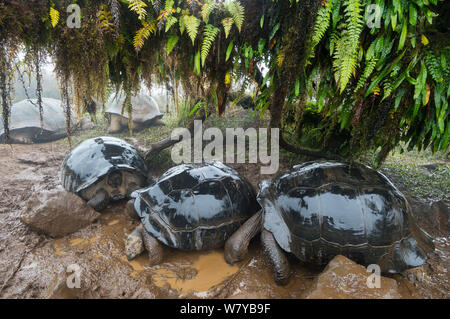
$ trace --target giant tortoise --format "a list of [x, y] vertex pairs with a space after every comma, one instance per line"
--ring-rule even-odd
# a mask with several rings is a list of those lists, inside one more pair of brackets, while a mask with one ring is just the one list
[[144, 160], [133, 146], [123, 140], [113, 137], [98, 137], [86, 140], [73, 149], [66, 157], [63, 162], [61, 170], [61, 181], [64, 188], [68, 191], [76, 194], [88, 202], [90, 206], [99, 211], [105, 208], [111, 200], [119, 200], [130, 196], [132, 192], [147, 185], [147, 168]]
[[[131, 97], [132, 110], [133, 130], [138, 131], [146, 128], [152, 126], [164, 125], [161, 119], [163, 117], [155, 100], [149, 95], [142, 93]], [[127, 111], [122, 109], [125, 101], [125, 96], [122, 94], [111, 99], [108, 104], [105, 110], [105, 115], [109, 122], [108, 133], [118, 133], [128, 128], [129, 120]]]
[[[46, 142], [52, 141], [63, 138], [67, 136], [66, 127], [66, 120], [61, 100], [49, 98], [42, 98], [43, 118], [43, 126], [41, 127], [39, 108], [38, 108], [36, 99], [32, 100], [26, 99], [12, 105], [9, 121], [10, 136], [9, 143], [15, 143], [26, 144]], [[3, 119], [0, 115], [0, 142], [5, 143], [6, 141], [3, 123]], [[72, 129], [76, 126], [73, 120], [70, 125]]]
[[262, 208], [262, 218], [249, 220], [227, 243], [230, 247], [226, 252], [226, 260], [230, 263], [240, 260], [247, 250], [249, 238], [253, 236], [262, 228], [261, 238], [265, 252], [273, 268], [277, 285], [287, 283], [290, 273], [290, 266], [284, 252], [290, 253], [302, 261], [313, 265], [324, 266], [336, 255], [343, 255], [363, 265], [378, 264], [383, 273], [398, 273], [410, 268], [422, 265], [427, 260], [427, 253], [433, 251], [434, 247], [430, 236], [418, 228], [411, 215], [411, 209], [406, 199], [392, 183], [382, 174], [364, 165], [326, 161], [324, 162], [310, 162], [295, 166], [272, 180], [265, 180], [259, 183], [260, 188], [257, 199]]
[[183, 164], [170, 169], [148, 188], [134, 192], [129, 203], [130, 212], [138, 215], [142, 223], [128, 237], [126, 244], [126, 257], [131, 260], [145, 249], [148, 251], [151, 264], [159, 264], [162, 260], [163, 252], [161, 243], [167, 246], [187, 251], [212, 249], [222, 247], [228, 238], [246, 221], [260, 209], [256, 199], [256, 194], [251, 184], [234, 170], [220, 162], [212, 162], [203, 164]]

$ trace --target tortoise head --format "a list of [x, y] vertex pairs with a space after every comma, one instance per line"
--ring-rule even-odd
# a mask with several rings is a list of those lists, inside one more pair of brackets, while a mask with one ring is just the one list
[[[417, 225], [411, 214], [409, 203], [406, 201], [407, 209], [407, 223], [409, 235], [394, 245], [392, 259], [389, 265], [380, 265], [383, 271], [393, 273], [420, 266], [426, 263], [428, 258], [428, 254], [434, 251], [434, 246], [432, 237], [430, 235]], [[390, 270], [395, 268], [397, 271]]]
[[388, 269], [384, 269], [383, 265], [380, 267], [387, 272], [395, 273], [393, 272], [400, 272], [404, 270], [420, 266], [426, 263], [428, 258], [427, 254], [431, 252], [431, 247], [420, 239], [415, 235], [402, 240], [394, 247], [393, 257], [392, 261], [395, 265], [396, 271], [391, 271]]

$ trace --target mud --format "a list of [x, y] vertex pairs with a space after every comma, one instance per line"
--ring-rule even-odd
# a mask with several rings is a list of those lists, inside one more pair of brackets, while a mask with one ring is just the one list
[[[36, 145], [17, 145], [12, 148], [6, 145], [0, 145], [0, 298], [221, 298], [304, 298], [320, 274], [320, 270], [307, 267], [291, 258], [293, 274], [288, 285], [281, 287], [274, 284], [272, 274], [263, 256], [258, 238], [250, 244], [248, 258], [232, 267], [223, 260], [223, 250], [200, 252], [185, 252], [165, 248], [163, 264], [153, 266], [149, 265], [146, 252], [129, 263], [124, 254], [125, 237], [137, 226], [137, 222], [127, 215], [124, 202], [110, 205], [94, 223], [72, 234], [56, 239], [34, 232], [20, 221], [21, 214], [26, 207], [26, 202], [34, 192], [55, 189], [59, 183], [59, 173], [60, 165], [68, 149], [62, 142]], [[398, 290], [402, 298], [449, 298], [450, 241], [449, 234], [434, 230], [432, 218], [418, 218], [421, 225], [435, 237], [436, 250], [426, 265], [409, 274], [389, 276], [398, 283]], [[255, 187], [261, 178], [258, 165], [230, 165], [247, 177]], [[80, 288], [68, 288], [67, 282], [72, 280], [75, 273], [67, 272], [68, 267], [74, 264], [80, 266]], [[150, 174], [157, 177], [161, 172], [153, 169]], [[420, 217], [423, 212], [416, 212]]]

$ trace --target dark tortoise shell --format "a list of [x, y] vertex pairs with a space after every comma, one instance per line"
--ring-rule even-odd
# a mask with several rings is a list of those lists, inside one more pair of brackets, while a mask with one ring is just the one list
[[405, 198], [384, 175], [366, 166], [358, 164], [349, 164], [329, 161], [327, 162], [310, 162], [295, 166], [272, 181], [266, 180], [261, 182], [258, 200], [264, 211], [264, 228], [272, 233], [279, 246], [284, 250], [291, 253], [304, 262], [322, 266], [328, 263], [334, 256], [341, 254], [363, 265], [378, 264], [384, 273], [397, 273], [409, 268], [421, 265], [426, 261], [426, 253], [434, 248], [432, 242], [428, 235], [418, 228], [411, 216], [410, 207]]
[[171, 168], [165, 173], [152, 185], [145, 189], [136, 191], [132, 195], [135, 199], [134, 208], [141, 219], [146, 231], [163, 243], [171, 247], [183, 250], [201, 250], [215, 248], [223, 246], [226, 240], [250, 217], [260, 209], [256, 199], [256, 194], [251, 184], [234, 170], [219, 162], [202, 164], [184, 164]]

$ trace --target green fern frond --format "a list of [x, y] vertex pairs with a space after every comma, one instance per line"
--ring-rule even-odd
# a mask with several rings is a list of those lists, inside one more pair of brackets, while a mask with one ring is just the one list
[[240, 32], [244, 21], [245, 10], [243, 6], [236, 0], [233, 0], [225, 6], [232, 17], [235, 24]]
[[378, 61], [379, 60], [373, 57], [366, 61], [366, 63], [365, 68], [362, 75], [359, 79], [356, 87], [354, 91], [356, 92], [358, 90], [363, 87], [367, 79], [372, 73]]
[[186, 16], [181, 16], [179, 19], [180, 34], [183, 35], [184, 32], [186, 28], [185, 17]]
[[60, 14], [58, 10], [57, 10], [52, 7], [50, 9], [50, 14], [49, 12], [51, 24], [53, 28], [55, 28], [59, 21]]
[[347, 0], [345, 3], [345, 8], [344, 10], [349, 33], [348, 32], [349, 39], [352, 45], [357, 46], [359, 42], [360, 34], [362, 30], [363, 26], [363, 20], [362, 9], [361, 5], [360, 0]]
[[427, 50], [426, 52], [425, 59], [425, 64], [431, 75], [434, 81], [438, 83], [443, 81], [443, 73], [442, 71], [440, 59], [433, 54], [431, 50]]
[[330, 50], [330, 56], [333, 56], [335, 45], [339, 39], [339, 35], [338, 32], [335, 31], [331, 34], [330, 39], [330, 44], [329, 42]]
[[135, 36], [133, 41], [135, 49], [138, 51], [143, 48], [144, 42], [144, 41], [148, 39], [149, 38], [151, 34], [156, 32], [156, 26], [153, 22], [147, 21], [145, 21], [142, 28], [138, 30]]
[[146, 18], [147, 14], [147, 13], [146, 9], [147, 5], [144, 1], [140, 0], [129, 0], [129, 6], [128, 6], [130, 10], [135, 12], [138, 16], [141, 21], [142, 21]]
[[363, 21], [362, 8], [359, 0], [346, 0], [344, 4], [345, 20], [342, 25], [343, 29], [340, 37], [335, 46], [334, 58], [333, 65], [335, 73], [335, 78], [337, 83], [340, 88], [340, 92], [342, 93], [353, 74], [355, 73], [358, 61], [359, 38], [363, 27]]
[[214, 2], [211, 1], [204, 3], [201, 10], [201, 14], [204, 22], [207, 24], [208, 24], [210, 13], [211, 15], [211, 12], [217, 8], [218, 8], [218, 4]]
[[230, 32], [234, 21], [233, 18], [230, 17], [223, 19], [221, 22], [224, 28], [225, 34], [227, 39], [228, 37]]
[[170, 35], [167, 41], [166, 48], [167, 55], [171, 55], [170, 54], [177, 43], [179, 39], [180, 38], [176, 35]]
[[328, 0], [325, 6], [319, 8], [315, 24], [311, 41], [310, 50], [310, 58], [314, 57], [314, 50], [316, 46], [320, 41], [322, 39], [330, 24], [332, 8], [333, 8], [333, 0]]
[[177, 18], [173, 16], [169, 16], [167, 19], [166, 23], [165, 24], [165, 32], [167, 33], [170, 29], [172, 26], [176, 24], [178, 20]]
[[357, 61], [357, 57], [355, 53], [352, 54], [351, 45], [348, 41], [346, 37], [342, 37], [337, 41], [335, 49], [333, 65], [335, 74], [335, 79], [340, 88], [340, 92], [342, 93], [351, 77], [352, 73], [356, 69]]
[[192, 41], [193, 46], [197, 36], [199, 27], [201, 22], [201, 20], [194, 16], [185, 16], [184, 19], [185, 26], [187, 30], [187, 32]]
[[386, 99], [389, 95], [391, 95], [393, 89], [392, 84], [392, 83], [388, 78], [384, 83], [383, 88], [384, 94], [382, 100]]
[[210, 24], [209, 24], [205, 26], [205, 27], [203, 35], [203, 42], [201, 52], [201, 56], [202, 66], [204, 66], [206, 58], [207, 57], [211, 47], [220, 30], [216, 27]]
[[171, 11], [173, 8], [174, 4], [174, 0], [166, 0], [165, 5], [165, 10], [167, 11]]

